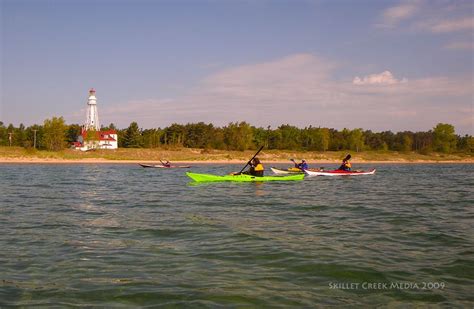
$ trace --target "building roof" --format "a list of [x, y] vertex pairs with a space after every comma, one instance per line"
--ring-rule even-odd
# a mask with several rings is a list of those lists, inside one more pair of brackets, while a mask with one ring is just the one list
[[[117, 138], [117, 132], [114, 130], [108, 130], [104, 131], [98, 131], [93, 133], [96, 133], [96, 137], [95, 140], [104, 141], [117, 141], [116, 136]], [[86, 140], [88, 132], [89, 131], [83, 131], [81, 135], [83, 136], [84, 140]]]

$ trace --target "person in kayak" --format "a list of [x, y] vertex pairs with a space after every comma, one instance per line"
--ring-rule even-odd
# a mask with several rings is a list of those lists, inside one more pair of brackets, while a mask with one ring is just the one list
[[295, 168], [297, 168], [301, 170], [307, 170], [309, 167], [305, 159], [302, 159], [301, 163], [296, 163], [295, 161], [294, 165], [295, 163]]
[[251, 175], [260, 177], [264, 176], [264, 167], [263, 165], [257, 157], [256, 157], [251, 161], [250, 166], [250, 168], [248, 172]]
[[349, 163], [350, 155], [349, 155], [344, 159], [343, 160], [341, 165], [338, 169], [338, 170], [351, 171], [351, 167], [352, 168], [350, 161]]
[[164, 161], [166, 162], [161, 162], [164, 167], [170, 168], [171, 166], [171, 162], [170, 164], [169, 160]]

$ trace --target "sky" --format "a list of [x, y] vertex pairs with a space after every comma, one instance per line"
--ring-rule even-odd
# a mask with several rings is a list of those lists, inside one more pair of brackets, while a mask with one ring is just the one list
[[275, 128], [283, 124], [344, 129], [361, 128], [374, 131], [428, 131], [440, 122], [454, 124], [457, 134], [473, 134], [474, 70], [474, 1], [423, 0], [406, 1], [348, 0], [319, 1], [305, 0], [175, 0], [0, 0], [0, 73], [0, 119], [4, 124], [25, 125], [39, 124], [54, 116], [63, 116], [68, 124], [85, 122], [88, 91], [93, 86], [96, 90], [100, 124], [126, 128], [134, 120], [143, 128], [162, 128], [174, 123], [182, 124], [204, 122], [223, 127], [230, 122], [245, 121], [256, 126]]

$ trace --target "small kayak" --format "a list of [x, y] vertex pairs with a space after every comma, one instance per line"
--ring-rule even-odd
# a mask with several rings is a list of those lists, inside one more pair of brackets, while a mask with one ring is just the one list
[[294, 168], [280, 169], [275, 167], [271, 167], [272, 172], [278, 175], [283, 174], [302, 174], [304, 173], [301, 169], [292, 167]]
[[305, 173], [309, 176], [354, 176], [367, 175], [371, 175], [375, 174], [376, 169], [373, 169], [369, 171], [357, 171], [359, 170], [353, 171], [336, 170], [332, 170], [326, 171], [322, 170], [316, 171], [318, 170], [305, 170]]
[[283, 176], [263, 176], [261, 177], [244, 174], [234, 175], [227, 175], [219, 176], [221, 175], [204, 174], [198, 173], [186, 172], [186, 175], [196, 182], [221, 182], [225, 181], [244, 182], [253, 182], [276, 181], [290, 181], [303, 180], [305, 174], [299, 174]]
[[171, 165], [173, 166], [166, 166], [159, 164], [160, 165], [144, 164], [139, 163], [139, 165], [143, 167], [144, 168], [165, 168], [163, 169], [172, 168], [189, 168], [192, 166], [177, 166]]

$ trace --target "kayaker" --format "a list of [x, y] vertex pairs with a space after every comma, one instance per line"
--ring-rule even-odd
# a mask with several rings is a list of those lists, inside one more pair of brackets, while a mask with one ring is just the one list
[[351, 166], [352, 168], [350, 161], [349, 163], [350, 155], [348, 155], [342, 162], [341, 166], [337, 169], [347, 171], [351, 171]]
[[263, 165], [257, 157], [256, 157], [251, 161], [250, 165], [249, 174], [255, 176], [261, 177], [264, 176], [264, 167]]
[[295, 167], [301, 170], [307, 170], [309, 167], [305, 159], [302, 159], [301, 163], [296, 163], [295, 161]]
[[167, 160], [163, 163], [162, 161], [163, 166], [169, 168], [171, 167], [171, 163]]

